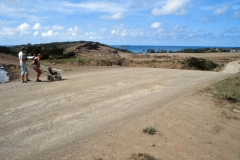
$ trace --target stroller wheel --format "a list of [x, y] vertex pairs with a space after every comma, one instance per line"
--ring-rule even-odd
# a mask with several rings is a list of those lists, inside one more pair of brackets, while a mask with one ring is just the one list
[[60, 76], [59, 75], [58, 80], [61, 80], [63, 78]]
[[51, 81], [49, 80], [51, 80], [51, 76], [48, 75], [47, 78], [47, 80]]

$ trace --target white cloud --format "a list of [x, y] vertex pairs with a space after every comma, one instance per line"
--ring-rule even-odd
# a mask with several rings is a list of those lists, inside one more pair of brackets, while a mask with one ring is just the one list
[[122, 37], [127, 35], [127, 30], [123, 30], [121, 34]]
[[225, 6], [224, 7], [216, 9], [214, 12], [214, 16], [215, 14], [216, 16], [224, 14], [226, 12], [228, 8], [229, 7]]
[[139, 36], [143, 36], [145, 34], [143, 32], [136, 30], [138, 29], [134, 29], [129, 31], [131, 36], [134, 37]]
[[78, 32], [78, 27], [73, 27], [75, 28], [69, 28], [67, 32], [68, 34], [68, 35], [72, 36], [76, 36]]
[[117, 34], [121, 33], [124, 29], [124, 25], [122, 24], [118, 25], [120, 26], [116, 26], [111, 30], [111, 34]]
[[40, 32], [36, 31], [33, 33], [33, 36], [37, 36], [39, 33]]
[[0, 32], [0, 36], [11, 36], [15, 34], [15, 31], [11, 28], [4, 27]]
[[17, 27], [16, 30], [17, 32], [18, 30], [20, 35], [30, 34], [31, 33], [29, 29], [29, 24], [25, 23], [23, 23]]
[[1, 1], [0, 2], [0, 14], [6, 17], [10, 17], [22, 19], [27, 20], [25, 19], [32, 20], [37, 20], [38, 18], [32, 13], [36, 11], [36, 9], [35, 8], [29, 6], [30, 3], [27, 5], [30, 7], [23, 6], [24, 2], [22, 3], [18, 2], [18, 0], [13, 0], [11, 3], [11, 0], [3, 0]]
[[84, 33], [84, 36], [88, 38], [89, 39], [101, 39], [101, 35], [100, 37], [97, 33], [93, 32], [88, 32]]
[[41, 28], [41, 24], [40, 23], [36, 23], [32, 28], [34, 30], [39, 30]]
[[96, 36], [96, 33], [92, 32], [91, 32], [87, 32], [86, 31], [85, 36], [90, 36], [88, 37], [93, 36], [91, 37]]
[[175, 14], [179, 14], [181, 15], [186, 13], [187, 11], [188, 4], [192, 1], [190, 0], [167, 0], [166, 4], [159, 9], [158, 7], [157, 9], [157, 7], [152, 10], [152, 14], [157, 16], [158, 15], [162, 15]]
[[114, 28], [111, 32], [111, 34], [116, 34], [117, 32]]
[[117, 26], [116, 26], [111, 30], [111, 34], [112, 36], [121, 37], [126, 37], [126, 38], [139, 36], [143, 36], [145, 34], [141, 31], [140, 31], [136, 28], [127, 28], [122, 24]]
[[86, 12], [106, 12], [110, 13], [123, 12], [125, 9], [122, 7], [123, 6], [116, 3], [110, 2], [89, 2], [85, 1], [87, 2], [78, 3], [74, 3], [66, 2], [62, 3], [63, 8], [64, 7], [68, 7], [77, 8], [84, 10]]
[[42, 35], [44, 37], [52, 37], [53, 36], [53, 32], [54, 31], [50, 30], [47, 32], [43, 32]]
[[100, 32], [104, 32], [108, 29], [104, 28], [100, 30]]
[[161, 26], [161, 22], [153, 22], [155, 23], [151, 24], [151, 28], [155, 29], [160, 27]]
[[156, 31], [159, 33], [163, 31], [165, 30], [162, 28], [161, 28]]
[[232, 14], [231, 18], [237, 19], [235, 18], [240, 18], [240, 11], [236, 11]]
[[20, 31], [25, 31], [29, 29], [29, 24], [25, 23], [23, 23], [17, 27], [17, 30]]
[[121, 17], [123, 17], [121, 12], [117, 12], [119, 13], [115, 13], [111, 15], [105, 15], [98, 17], [101, 19], [105, 19], [114, 20], [118, 20], [123, 18]]
[[64, 27], [63, 26], [55, 25], [52, 27], [52, 30], [63, 30]]

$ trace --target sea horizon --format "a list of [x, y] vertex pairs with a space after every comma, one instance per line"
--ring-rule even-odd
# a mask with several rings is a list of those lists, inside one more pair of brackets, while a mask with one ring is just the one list
[[[226, 46], [186, 46], [178, 45], [180, 46], [172, 45], [110, 45], [106, 44], [106, 45], [111, 47], [114, 48], [125, 50], [129, 51], [133, 53], [147, 53], [147, 50], [150, 49], [154, 50], [155, 52], [162, 51], [160, 50], [165, 51], [170, 52], [168, 51], [177, 52], [184, 49], [193, 49], [210, 48], [227, 49], [233, 49], [237, 48], [239, 49], [240, 47]], [[16, 46], [22, 46], [20, 45], [0, 45], [1, 46], [9, 47]], [[36, 44], [31, 44], [34, 45]]]
[[157, 52], [158, 51], [164, 50], [168, 52], [170, 51], [175, 52], [177, 52], [184, 49], [193, 49], [210, 48], [227, 49], [240, 48], [240, 47], [220, 46], [174, 46], [168, 45], [170, 46], [156, 45], [108, 45], [111, 47], [126, 50], [130, 51], [134, 53], [147, 53], [148, 48], [149, 49], [152, 49]]

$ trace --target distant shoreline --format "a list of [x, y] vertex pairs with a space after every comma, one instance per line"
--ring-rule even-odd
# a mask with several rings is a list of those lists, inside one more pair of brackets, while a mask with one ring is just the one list
[[178, 52], [185, 49], [205, 49], [210, 48], [223, 49], [227, 49], [231, 50], [238, 49], [240, 50], [240, 47], [228, 47], [210, 46], [165, 46], [147, 45], [109, 45], [110, 47], [117, 48], [117, 49], [129, 51], [133, 53], [147, 53], [147, 49], [148, 50], [150, 49], [156, 51], [154, 52], [163, 51], [169, 52], [170, 51], [174, 52]]
[[[222, 52], [240, 52], [240, 47], [222, 46], [175, 46], [155, 45], [108, 45], [102, 44], [98, 42], [92, 42], [90, 43], [95, 43], [99, 45], [103, 45], [120, 50], [124, 52], [130, 52], [135, 54], [144, 53], [142, 54], [149, 53], [178, 53], [176, 52], [185, 53], [203, 53]], [[9, 50], [12, 48], [14, 48], [15, 52], [20, 46], [25, 46], [27, 47], [28, 45], [35, 46], [51, 44], [59, 45], [61, 44], [78, 43], [76, 42], [51, 42], [53, 43], [39, 44], [32, 44], [12, 45], [0, 45], [0, 52], [6, 53], [3, 51], [8, 50]], [[79, 43], [89, 43], [86, 41], [79, 41]]]

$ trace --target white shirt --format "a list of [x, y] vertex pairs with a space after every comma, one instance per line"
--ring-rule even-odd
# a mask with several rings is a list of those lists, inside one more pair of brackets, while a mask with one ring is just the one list
[[25, 54], [21, 51], [22, 52], [18, 52], [20, 53], [18, 54], [20, 62], [22, 62], [22, 59], [25, 59]]

